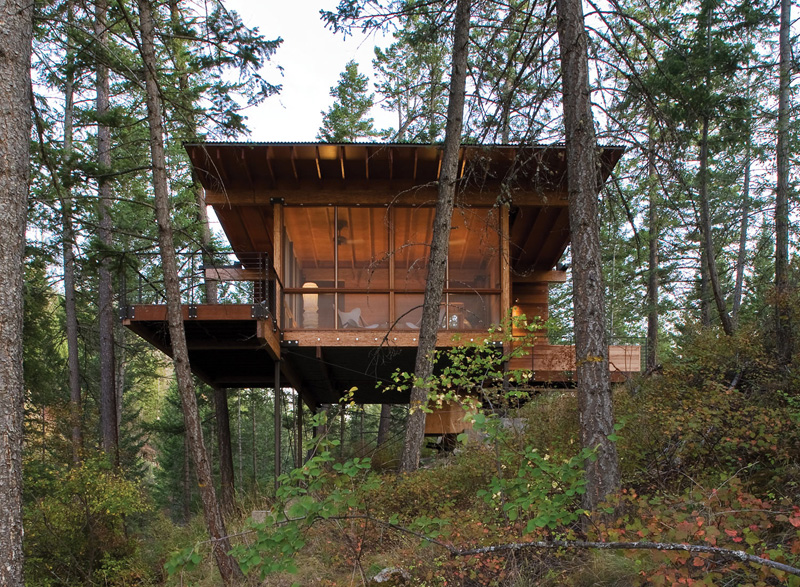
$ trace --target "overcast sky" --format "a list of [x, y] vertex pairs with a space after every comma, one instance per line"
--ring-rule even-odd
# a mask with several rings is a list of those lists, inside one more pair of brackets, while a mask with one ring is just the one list
[[[357, 32], [345, 40], [341, 34], [335, 35], [324, 27], [319, 14], [320, 9], [334, 9], [338, 0], [311, 1], [304, 0], [226, 0], [226, 6], [238, 12], [246, 25], [258, 28], [269, 39], [280, 37], [285, 41], [262, 73], [269, 82], [283, 84], [283, 89], [279, 95], [269, 98], [260, 106], [246, 111], [251, 135], [241, 139], [257, 141], [314, 141], [322, 120], [321, 111], [327, 110], [333, 100], [329, 95], [330, 88], [336, 85], [340, 74], [349, 60], [354, 59], [358, 62], [360, 72], [370, 74], [375, 44], [386, 46], [391, 40], [376, 36], [365, 37]], [[376, 107], [373, 113], [378, 127], [391, 125], [394, 117]], [[283, 75], [278, 71], [277, 66], [283, 67]]]

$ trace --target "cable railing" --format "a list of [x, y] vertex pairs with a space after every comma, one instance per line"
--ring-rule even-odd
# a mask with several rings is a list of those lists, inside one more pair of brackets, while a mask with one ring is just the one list
[[[222, 304], [248, 304], [260, 307], [265, 313], [274, 311], [274, 281], [270, 276], [269, 256], [264, 252], [236, 253], [231, 252], [210, 254], [197, 251], [178, 251], [177, 256], [181, 300], [182, 304], [192, 306], [211, 303]], [[120, 273], [120, 313], [123, 318], [128, 317], [129, 309], [132, 305], [159, 305], [167, 303], [160, 255], [153, 253], [138, 253], [127, 256]]]

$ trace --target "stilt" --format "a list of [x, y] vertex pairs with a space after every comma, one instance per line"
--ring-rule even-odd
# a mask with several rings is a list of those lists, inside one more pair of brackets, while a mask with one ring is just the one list
[[274, 429], [274, 440], [275, 458], [274, 465], [275, 487], [277, 490], [278, 484], [278, 479], [281, 474], [281, 429], [282, 425], [281, 410], [281, 395], [280, 372], [280, 362], [275, 360], [274, 367]]

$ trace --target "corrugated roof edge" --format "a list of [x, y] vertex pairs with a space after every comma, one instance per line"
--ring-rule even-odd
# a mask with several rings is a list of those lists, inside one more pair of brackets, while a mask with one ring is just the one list
[[[401, 146], [434, 147], [443, 145], [443, 143], [425, 143], [403, 142], [384, 143], [378, 142], [332, 143], [308, 141], [287, 142], [283, 141], [270, 142], [266, 141], [208, 141], [192, 142], [186, 141], [182, 143], [184, 147], [197, 146], [287, 146], [295, 145], [306, 146], [324, 145], [343, 146], [369, 146], [380, 147]], [[499, 147], [516, 148], [532, 148], [565, 147], [565, 143], [533, 143], [529, 144], [521, 143], [516, 144], [484, 143], [480, 144], [472, 143], [462, 143], [461, 147], [478, 147], [495, 148]], [[600, 148], [619, 149], [626, 150], [624, 145], [604, 145], [600, 144]]]

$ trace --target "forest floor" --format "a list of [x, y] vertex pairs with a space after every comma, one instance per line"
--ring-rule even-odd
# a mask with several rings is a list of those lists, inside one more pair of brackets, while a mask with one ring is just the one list
[[[455, 453], [429, 457], [417, 473], [399, 476], [392, 471], [393, 449], [380, 450], [373, 458], [341, 461], [329, 454], [286, 477], [278, 496], [252, 496], [241, 518], [233, 524], [237, 553], [253, 585], [292, 586], [396, 585], [442, 586], [615, 585], [800, 585], [800, 578], [782, 571], [710, 553], [564, 548], [525, 548], [465, 556], [453, 553], [458, 550], [531, 541], [650, 541], [708, 546], [741, 551], [796, 567], [800, 566], [800, 401], [796, 383], [764, 366], [770, 364], [744, 340], [722, 349], [712, 336], [695, 339], [691, 359], [673, 360], [651, 376], [630, 381], [614, 390], [622, 486], [601, 512], [589, 513], [581, 508], [583, 461], [592, 455], [578, 448], [577, 392], [565, 390], [540, 393], [512, 412], [528, 424], [521, 430], [503, 426], [491, 415], [477, 419], [484, 440], [459, 447]], [[211, 558], [202, 544], [195, 551], [204, 555], [198, 564], [175, 564], [167, 584], [215, 585]], [[374, 578], [385, 569], [399, 569], [395, 582], [375, 583]], [[253, 525], [248, 512], [254, 509], [268, 511], [265, 523]]]

